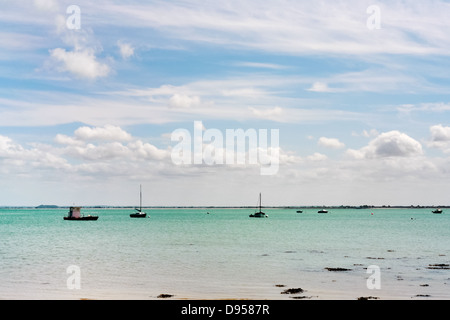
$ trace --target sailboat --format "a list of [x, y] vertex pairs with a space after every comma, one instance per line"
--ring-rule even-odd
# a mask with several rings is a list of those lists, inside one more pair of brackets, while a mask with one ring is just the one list
[[255, 212], [254, 214], [250, 214], [249, 217], [262, 218], [268, 218], [268, 214], [267, 216], [264, 212], [261, 211], [261, 192], [259, 195], [259, 212]]
[[142, 212], [142, 187], [140, 184], [140, 205], [139, 209], [137, 208], [134, 209], [137, 211], [137, 212], [130, 214], [130, 217], [133, 218], [145, 218], [147, 214], [144, 212]]

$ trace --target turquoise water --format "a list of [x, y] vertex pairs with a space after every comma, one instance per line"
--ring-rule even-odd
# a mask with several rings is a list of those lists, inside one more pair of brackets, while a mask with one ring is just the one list
[[[301, 288], [306, 291], [301, 295], [311, 299], [355, 299], [361, 296], [374, 296], [384, 299], [450, 299], [450, 270], [428, 269], [431, 264], [450, 264], [450, 210], [439, 215], [431, 213], [431, 209], [330, 209], [328, 214], [318, 214], [316, 210], [306, 208], [302, 214], [292, 209], [266, 208], [267, 219], [248, 218], [253, 209], [149, 209], [150, 218], [130, 219], [130, 209], [97, 209], [83, 208], [81, 212], [100, 216], [97, 221], [63, 221], [68, 209], [0, 209], [0, 299], [156, 299], [161, 294], [172, 294], [174, 299], [292, 299], [295, 295], [279, 294], [287, 288]], [[368, 289], [366, 268], [372, 265], [379, 266], [380, 289]], [[67, 280], [73, 275], [67, 272], [68, 266], [78, 266], [80, 271], [80, 288], [68, 288]], [[327, 267], [351, 269], [345, 272], [328, 272]]]

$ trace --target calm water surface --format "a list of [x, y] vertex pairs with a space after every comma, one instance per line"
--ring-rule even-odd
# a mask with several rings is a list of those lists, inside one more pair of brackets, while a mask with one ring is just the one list
[[[150, 219], [129, 219], [130, 209], [97, 209], [83, 208], [81, 212], [100, 216], [97, 221], [63, 221], [68, 209], [0, 209], [0, 299], [156, 299], [160, 293], [172, 294], [174, 299], [291, 299], [296, 295], [279, 294], [287, 288], [301, 288], [306, 291], [299, 295], [311, 299], [355, 299], [361, 296], [375, 296], [384, 299], [450, 299], [450, 269], [428, 269], [433, 264], [446, 265], [450, 263], [450, 210], [441, 214], [432, 214], [430, 209], [330, 209], [328, 214], [319, 214], [313, 209], [305, 209], [301, 214], [292, 209], [266, 208], [267, 219], [248, 218], [253, 209], [149, 209]], [[381, 289], [367, 288], [367, 267], [372, 265], [379, 267]], [[67, 281], [73, 275], [66, 272], [69, 266], [78, 266], [80, 271], [80, 289], [68, 289]], [[327, 271], [328, 267], [350, 269], [344, 272]]]

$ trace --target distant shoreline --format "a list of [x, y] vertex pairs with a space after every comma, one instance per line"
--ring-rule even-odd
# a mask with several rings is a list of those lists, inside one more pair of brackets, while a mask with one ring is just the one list
[[[312, 205], [300, 206], [263, 206], [263, 208], [284, 209], [316, 209], [320, 208], [335, 209], [405, 209], [450, 208], [450, 205], [426, 205], [428, 206], [418, 205], [403, 206], [395, 205], [362, 205], [358, 206], [342, 205], [330, 205], [326, 206]], [[197, 209], [243, 209], [254, 208], [254, 206], [145, 206], [142, 208], [153, 209], [167, 209], [174, 208]], [[37, 206], [0, 206], [0, 209], [66, 209], [72, 206], [44, 205]], [[132, 209], [137, 206], [122, 206], [100, 205], [84, 205], [86, 206], [79, 206], [84, 208], [107, 209]]]

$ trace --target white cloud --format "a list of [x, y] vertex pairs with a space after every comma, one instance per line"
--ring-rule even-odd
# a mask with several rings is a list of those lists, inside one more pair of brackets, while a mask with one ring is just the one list
[[445, 127], [441, 124], [437, 125], [430, 127], [430, 129], [432, 136], [432, 141], [437, 142], [449, 142], [450, 140], [450, 127]]
[[[170, 2], [150, 2], [116, 3], [90, 2], [80, 0], [77, 4], [90, 14], [89, 24], [94, 28], [98, 26], [120, 28], [125, 27], [141, 31], [144, 27], [164, 36], [157, 39], [164, 43], [160, 46], [173, 45], [172, 39], [201, 43], [207, 42], [215, 45], [293, 54], [315, 53], [346, 54], [363, 57], [381, 53], [396, 54], [447, 54], [450, 41], [450, 36], [445, 31], [448, 24], [448, 3], [444, 1], [433, 1], [424, 5], [419, 1], [412, 1], [406, 4], [402, 1], [393, 1], [385, 6], [380, 5], [382, 12], [382, 29], [372, 33], [366, 26], [368, 3], [359, 1], [336, 1], [332, 3], [325, 1], [287, 1], [280, 4], [277, 0], [265, 1], [263, 5], [257, 0], [242, 1], [234, 0], [224, 3], [217, 1], [201, 7], [194, 1]], [[52, 8], [58, 3], [54, 0], [34, 0], [36, 6], [42, 8]], [[26, 22], [38, 24], [46, 20], [40, 17], [31, 16]], [[23, 23], [25, 14], [14, 13], [14, 18]], [[261, 67], [276, 67], [276, 64], [260, 63]], [[29, 7], [27, 13], [33, 13]]]
[[[144, 167], [155, 163], [153, 162], [144, 163], [147, 161], [159, 161], [168, 160], [170, 154], [168, 150], [160, 149], [150, 144], [137, 140], [127, 144], [123, 144], [119, 142], [110, 142], [96, 145], [90, 143], [83, 146], [69, 146], [63, 150], [63, 154], [67, 157], [88, 161], [87, 163], [82, 163], [86, 166], [89, 166], [93, 170], [102, 166], [115, 167], [119, 166], [130, 167], [130, 169], [139, 168], [146, 172], [148, 170]], [[137, 175], [138, 171], [135, 172]]]
[[140, 140], [138, 140], [128, 144], [128, 148], [139, 158], [146, 159], [151, 159], [160, 160], [167, 159], [169, 156], [169, 151], [160, 149], [153, 145], [149, 143], [145, 143]]
[[277, 107], [265, 109], [259, 109], [252, 107], [249, 108], [254, 115], [259, 118], [265, 119], [269, 119], [274, 120], [274, 118], [278, 117], [283, 114], [283, 110], [282, 108], [277, 106]]
[[361, 55], [378, 53], [409, 54], [448, 53], [450, 38], [444, 30], [447, 26], [448, 4], [444, 1], [435, 1], [425, 6], [419, 1], [408, 2], [394, 1], [385, 6], [380, 5], [382, 14], [382, 29], [372, 33], [366, 26], [368, 3], [359, 1], [336, 1], [332, 3], [325, 1], [289, 1], [281, 3], [275, 0], [266, 1], [262, 5], [260, 1], [237, 1], [216, 2], [200, 7], [194, 1], [174, 2], [161, 2], [127, 5], [110, 5], [105, 7], [100, 4], [93, 4], [99, 12], [108, 17], [111, 24], [119, 26], [125, 25], [129, 26], [155, 28], [172, 38], [237, 47], [298, 54], [308, 52]]
[[267, 96], [267, 92], [261, 89], [255, 88], [244, 88], [240, 87], [242, 88], [233, 88], [227, 89], [222, 91], [222, 94], [227, 97], [237, 97], [256, 98], [260, 98], [264, 96]]
[[368, 145], [358, 150], [351, 149], [347, 150], [347, 154], [354, 158], [359, 159], [388, 158], [386, 157], [410, 157], [423, 155], [422, 145], [419, 142], [405, 134], [395, 130], [381, 134], [369, 142]]
[[78, 146], [66, 149], [69, 155], [81, 158], [85, 160], [110, 160], [120, 158], [126, 158], [127, 155], [129, 155], [128, 148], [119, 142], [111, 142], [99, 145], [95, 145], [90, 143], [84, 146]]
[[317, 92], [331, 92], [332, 90], [328, 87], [327, 83], [321, 82], [314, 82], [311, 88], [307, 89], [308, 91]]
[[58, 2], [55, 0], [34, 0], [34, 4], [37, 9], [45, 11], [55, 11], [59, 9]]
[[398, 63], [395, 66], [384, 61], [380, 62], [385, 66], [378, 66], [375, 68], [367, 68], [362, 70], [356, 71], [345, 72], [333, 74], [322, 80], [314, 82], [307, 90], [312, 92], [335, 93], [358, 92], [382, 92], [411, 90], [413, 89], [418, 91], [423, 90], [429, 86], [429, 84], [425, 85], [423, 80], [400, 69], [405, 68]]
[[339, 141], [338, 139], [334, 138], [321, 137], [320, 139], [319, 137], [318, 144], [321, 146], [328, 148], [336, 149], [340, 149], [345, 147], [345, 144]]
[[287, 67], [282, 65], [270, 63], [249, 62], [238, 62], [233, 65], [239, 66], [252, 68], [269, 69], [279, 70], [280, 69], [284, 69]]
[[376, 129], [372, 129], [368, 131], [367, 130], [363, 130], [363, 133], [362, 133], [364, 137], [370, 138], [371, 137], [375, 137], [379, 135], [379, 133]]
[[13, 143], [12, 139], [8, 137], [0, 135], [0, 157], [5, 157], [3, 158], [9, 157], [13, 157], [20, 154], [24, 151], [23, 147], [17, 144]]
[[166, 84], [155, 88], [135, 89], [129, 89], [125, 91], [113, 92], [111, 94], [126, 96], [137, 97], [144, 97], [148, 99], [154, 99], [155, 96], [166, 96], [173, 95], [177, 93], [184, 88]]
[[33, 168], [42, 169], [46, 168], [63, 169], [67, 169], [69, 166], [66, 160], [57, 154], [54, 154], [42, 148], [38, 147], [28, 149], [17, 143], [8, 137], [0, 135], [0, 161], [3, 161], [4, 167], [12, 167], [12, 172], [18, 168], [22, 171], [32, 170]]
[[446, 153], [450, 153], [450, 128], [449, 126], [445, 127], [441, 124], [437, 125], [435, 125], [431, 127], [430, 128], [431, 138], [428, 144], [428, 146], [439, 149]]
[[103, 127], [95, 127], [93, 128], [84, 126], [77, 129], [74, 133], [76, 138], [85, 141], [99, 140], [118, 141], [127, 141], [132, 139], [131, 134], [130, 134], [119, 127], [111, 125], [106, 125]]
[[[140, 140], [135, 138], [130, 134], [118, 126], [107, 125], [103, 127], [81, 127], [75, 130], [73, 137], [60, 134], [56, 135], [55, 140], [58, 143], [66, 146], [59, 151], [68, 156], [84, 160], [88, 160], [91, 164], [98, 161], [103, 162], [107, 161], [122, 162], [149, 160], [159, 160], [168, 159], [170, 151], [161, 149], [149, 143], [145, 143]], [[99, 168], [96, 164], [89, 169], [94, 171], [94, 168]], [[122, 142], [128, 142], [126, 145]]]
[[80, 78], [95, 79], [101, 77], [106, 77], [111, 71], [110, 67], [106, 64], [100, 63], [94, 54], [93, 50], [86, 49], [82, 50], [68, 51], [62, 48], [57, 48], [49, 51], [52, 58], [57, 64], [58, 70], [62, 72], [68, 72]]
[[372, 129], [368, 130], [364, 130], [360, 133], [354, 131], [352, 132], [352, 136], [359, 137], [357, 136], [362, 136], [368, 138], [375, 137], [379, 135], [379, 132], [375, 129]]
[[61, 134], [57, 134], [54, 140], [56, 143], [64, 145], [77, 146], [79, 146], [84, 145], [84, 141], [82, 141], [78, 139]]
[[[2, 46], [2, 50], [3, 52], [7, 51], [18, 52], [28, 51], [39, 48], [40, 49], [45, 47], [44, 43], [44, 38], [36, 35], [21, 33], [10, 31], [0, 31], [0, 39]], [[3, 57], [3, 54], [0, 58], [5, 59], [13, 59], [15, 58], [13, 54]]]
[[309, 161], [313, 161], [314, 162], [327, 160], [329, 158], [325, 155], [320, 153], [318, 153], [317, 152], [313, 154], [308, 156], [307, 158]]
[[131, 46], [131, 44], [120, 41], [118, 41], [117, 44], [119, 48], [122, 58], [126, 60], [133, 56], [134, 54], [134, 47]]
[[404, 104], [397, 107], [397, 110], [401, 113], [403, 113], [408, 114], [412, 112], [427, 112], [440, 113], [450, 111], [450, 103], [445, 103], [439, 102], [441, 103], [421, 103], [416, 105], [414, 104]]
[[197, 107], [201, 105], [201, 101], [200, 97], [196, 96], [191, 96], [183, 94], [181, 94], [175, 93], [169, 100], [169, 106], [175, 108], [187, 108], [185, 109]]
[[[170, 148], [162, 149], [134, 137], [127, 143], [116, 141], [102, 140], [92, 143], [80, 140], [75, 136], [69, 136], [58, 134], [54, 140], [60, 144], [55, 146], [37, 143], [30, 143], [25, 147], [6, 136], [0, 135], [0, 172], [5, 182], [9, 179], [16, 179], [20, 176], [25, 177], [29, 180], [39, 181], [45, 176], [45, 181], [66, 181], [70, 179], [78, 180], [83, 179], [92, 180], [94, 176], [104, 179], [116, 178], [124, 175], [128, 179], [140, 179], [144, 176], [152, 176], [161, 171], [169, 170], [174, 167], [170, 160]], [[89, 135], [89, 138], [99, 137], [99, 134]], [[100, 136], [104, 136], [100, 130]]]

